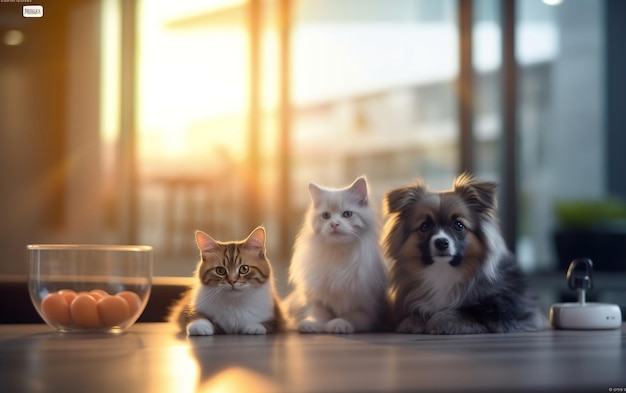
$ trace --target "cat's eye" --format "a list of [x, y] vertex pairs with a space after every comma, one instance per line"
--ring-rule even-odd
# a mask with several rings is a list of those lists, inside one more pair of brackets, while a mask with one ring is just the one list
[[330, 219], [331, 215], [329, 212], [325, 212], [321, 214], [322, 218], [326, 220]]
[[215, 268], [215, 273], [218, 275], [223, 276], [227, 273], [225, 268], [221, 266], [219, 266]]
[[242, 265], [239, 269], [239, 273], [242, 274], [246, 274], [248, 273], [250, 269], [248, 265]]
[[425, 221], [418, 228], [420, 232], [425, 233], [429, 232], [433, 227], [433, 223], [430, 221]]
[[351, 211], [344, 211], [342, 214], [343, 217], [346, 218], [350, 218], [352, 216], [353, 212]]
[[456, 231], [460, 232], [464, 230], [465, 229], [465, 225], [460, 221], [458, 220], [454, 222], [453, 227]]

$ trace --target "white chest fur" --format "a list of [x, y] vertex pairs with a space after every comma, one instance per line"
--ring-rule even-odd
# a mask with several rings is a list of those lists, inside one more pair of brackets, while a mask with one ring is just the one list
[[380, 299], [384, 296], [386, 283], [385, 279], [386, 275], [383, 264], [376, 248], [356, 244], [351, 247], [339, 248], [323, 247], [312, 252], [302, 275], [300, 283], [305, 289], [305, 295], [308, 301], [315, 301], [324, 305], [335, 315], [342, 315], [357, 309], [375, 311], [379, 305]]
[[261, 323], [270, 320], [273, 316], [273, 299], [269, 284], [267, 284], [257, 288], [251, 287], [234, 290], [229, 286], [211, 287], [200, 287], [196, 293], [195, 302], [195, 307], [197, 311], [211, 318], [213, 322], [217, 324], [230, 334], [235, 334], [240, 333], [245, 326], [256, 323]]
[[451, 307], [456, 306], [461, 299], [460, 299], [457, 287], [462, 279], [462, 273], [457, 269], [445, 262], [439, 261], [427, 267], [423, 272], [421, 276], [421, 287], [418, 289], [422, 296], [419, 296], [422, 300], [419, 305], [419, 309], [423, 312], [430, 314]]

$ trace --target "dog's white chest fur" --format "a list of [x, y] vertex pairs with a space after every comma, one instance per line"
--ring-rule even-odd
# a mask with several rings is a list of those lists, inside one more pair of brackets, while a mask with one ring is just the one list
[[421, 285], [418, 291], [422, 293], [419, 309], [424, 313], [431, 314], [444, 309], [457, 306], [461, 300], [459, 295], [458, 286], [462, 279], [462, 273], [456, 268], [450, 265], [444, 260], [440, 261], [436, 261], [421, 272]]

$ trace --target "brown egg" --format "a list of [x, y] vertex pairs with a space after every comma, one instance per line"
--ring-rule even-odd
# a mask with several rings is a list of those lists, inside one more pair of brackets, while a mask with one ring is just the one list
[[59, 293], [66, 301], [69, 307], [74, 299], [77, 295], [78, 294], [74, 291], [70, 289], [63, 289], [58, 291], [58, 295]]
[[128, 303], [129, 307], [129, 312], [130, 310], [129, 316], [134, 316], [136, 312], [137, 312], [141, 305], [141, 300], [139, 296], [135, 293], [131, 291], [122, 291], [115, 295], [121, 297]]
[[121, 324], [129, 319], [130, 315], [130, 308], [127, 301], [123, 298], [118, 296], [104, 296], [97, 303], [98, 313], [100, 320], [104, 326], [111, 327]]
[[109, 294], [105, 291], [101, 289], [95, 289], [90, 291], [89, 290], [89, 294], [97, 300], [95, 301], [97, 301], [104, 297], [109, 296]]
[[72, 321], [77, 327], [84, 328], [96, 328], [101, 326], [101, 322], [98, 314], [97, 301], [90, 295], [86, 293], [79, 293], [73, 301], [70, 307]]
[[70, 306], [62, 295], [56, 292], [47, 295], [42, 301], [41, 306], [42, 313], [45, 319], [50, 323], [56, 325], [61, 325], [66, 327], [71, 325], [72, 321], [70, 313]]

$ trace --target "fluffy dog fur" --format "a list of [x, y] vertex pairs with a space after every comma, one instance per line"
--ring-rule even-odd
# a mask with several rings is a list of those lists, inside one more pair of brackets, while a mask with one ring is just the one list
[[496, 207], [496, 183], [479, 181], [465, 174], [455, 179], [452, 191], [430, 192], [421, 180], [413, 185], [391, 191], [385, 195], [385, 212], [387, 216], [383, 238], [384, 251], [390, 262], [390, 297], [396, 322], [396, 330], [403, 333], [466, 334], [495, 332], [534, 331], [546, 326], [545, 318], [528, 295], [526, 279], [504, 242], [494, 215]]

